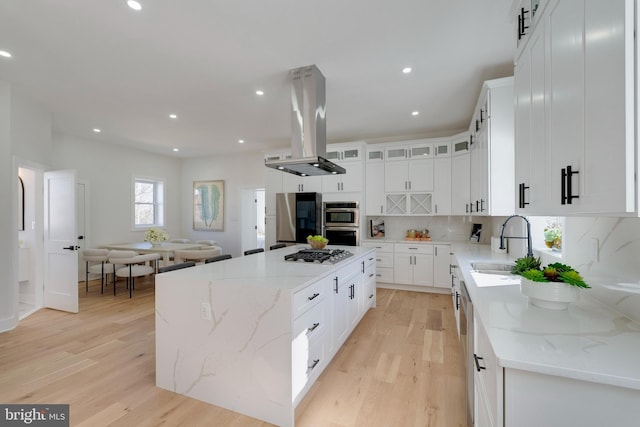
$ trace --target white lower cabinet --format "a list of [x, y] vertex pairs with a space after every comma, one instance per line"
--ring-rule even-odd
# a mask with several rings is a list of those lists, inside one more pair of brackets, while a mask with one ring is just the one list
[[376, 307], [376, 258], [375, 254], [366, 257], [365, 264], [364, 282], [363, 291], [363, 301], [365, 308]]
[[318, 293], [318, 289], [312, 289], [309, 296], [306, 291], [301, 297], [303, 302], [293, 306], [297, 309], [301, 305], [305, 306], [316, 301], [313, 306], [294, 320], [293, 325], [292, 356], [292, 384], [295, 401], [299, 401], [299, 397], [308, 384], [312, 384], [329, 361], [327, 355], [330, 336], [329, 316], [331, 300], [326, 295], [330, 289], [327, 282], [319, 282], [323, 292], [311, 300], [307, 299]]
[[[368, 257], [364, 257], [359, 260], [342, 269], [332, 278], [332, 318], [333, 322], [332, 335], [332, 350], [336, 350], [341, 346], [367, 310], [370, 306], [365, 304], [365, 300], [370, 294], [365, 296], [366, 282], [365, 274]], [[375, 288], [368, 291], [373, 293], [373, 298], [375, 301]], [[375, 270], [375, 259], [371, 259], [374, 264]]]
[[587, 381], [499, 366], [498, 361], [480, 319], [475, 315], [475, 347], [474, 351], [475, 365], [474, 387], [475, 391], [474, 414], [474, 427], [555, 427], [578, 426], [582, 427], [627, 426], [637, 425], [640, 418], [640, 390]]
[[486, 426], [503, 426], [503, 369], [499, 366], [487, 335], [481, 322], [477, 316], [474, 318], [475, 334], [473, 354], [475, 365], [474, 383], [476, 400], [474, 407], [475, 411], [475, 427]]
[[389, 283], [393, 283], [394, 279], [394, 243], [389, 243], [370, 241], [365, 241], [361, 243], [362, 246], [376, 249], [375, 256], [375, 270], [376, 282]]
[[433, 245], [407, 244], [394, 244], [394, 283], [398, 284], [428, 286], [433, 286], [434, 281], [433, 268]]
[[450, 266], [451, 258], [449, 245], [437, 244], [433, 245], [434, 251], [433, 263], [434, 269], [433, 275], [434, 277], [433, 283], [435, 287], [448, 289], [450, 286]]

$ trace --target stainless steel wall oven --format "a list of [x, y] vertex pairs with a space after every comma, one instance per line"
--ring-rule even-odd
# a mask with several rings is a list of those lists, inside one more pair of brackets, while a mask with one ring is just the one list
[[324, 231], [324, 236], [329, 239], [329, 245], [359, 246], [360, 240], [359, 207], [359, 202], [325, 202], [323, 205]]

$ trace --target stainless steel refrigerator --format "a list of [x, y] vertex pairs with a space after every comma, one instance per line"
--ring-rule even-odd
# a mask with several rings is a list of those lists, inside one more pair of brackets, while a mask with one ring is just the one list
[[306, 239], [308, 235], [322, 235], [322, 197], [321, 193], [309, 192], [311, 193], [276, 193], [276, 239], [278, 243], [306, 243]]

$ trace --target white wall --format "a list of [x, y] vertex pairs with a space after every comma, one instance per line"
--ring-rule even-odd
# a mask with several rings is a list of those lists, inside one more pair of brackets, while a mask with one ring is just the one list
[[11, 128], [12, 150], [13, 154], [19, 158], [46, 165], [50, 164], [52, 145], [51, 147], [52, 121], [51, 112], [42, 107], [39, 103], [28, 97], [20, 93], [19, 90], [13, 89], [11, 99]]
[[180, 235], [181, 198], [180, 193], [180, 159], [154, 154], [113, 144], [107, 144], [67, 135], [54, 134], [52, 163], [55, 169], [77, 169], [77, 178], [88, 181], [90, 188], [90, 206], [87, 213], [90, 217], [89, 231], [87, 230], [87, 248], [109, 243], [144, 241], [144, 231], [132, 231], [132, 180], [134, 175], [158, 178], [165, 180], [165, 219], [166, 229], [170, 236], [175, 237]]
[[[241, 255], [241, 213], [242, 189], [251, 188], [264, 188], [264, 154], [260, 152], [253, 152], [240, 155], [220, 156], [215, 156], [203, 158], [185, 159], [182, 164], [182, 219], [181, 228], [183, 237], [195, 240], [202, 239], [215, 240], [222, 248], [222, 253], [229, 253], [235, 257]], [[224, 231], [207, 232], [207, 231], [193, 231], [193, 182], [202, 180], [225, 180], [224, 209]]]
[[[0, 277], [0, 331], [8, 330], [14, 328], [17, 323], [17, 225], [14, 208], [16, 203], [10, 204], [11, 209], [0, 209], [0, 262], [0, 271], [4, 272]], [[0, 81], [0, 199], [12, 201], [17, 194], [15, 182], [17, 177], [13, 175], [12, 148], [11, 141], [10, 105], [11, 87], [7, 84]]]

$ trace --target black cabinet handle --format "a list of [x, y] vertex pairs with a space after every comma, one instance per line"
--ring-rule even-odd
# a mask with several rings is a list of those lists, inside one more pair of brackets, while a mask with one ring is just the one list
[[482, 366], [480, 366], [479, 361], [479, 360], [483, 360], [483, 357], [478, 357], [475, 353], [474, 355], [474, 359], [477, 371], [479, 372], [486, 369], [486, 367]]
[[483, 118], [484, 113], [484, 110], [482, 109], [480, 109], [480, 122], [483, 123], [484, 121], [484, 116]]
[[484, 204], [484, 199], [481, 199], [480, 202], [480, 211], [483, 212], [485, 211]]
[[334, 290], [334, 291], [337, 295], [339, 293], [338, 286], [338, 277], [335, 277], [334, 280], [335, 285]]
[[312, 296], [308, 297], [309, 302], [310, 301], [314, 299], [318, 296], [319, 296], [319, 293], [314, 293]]
[[310, 326], [308, 329], [308, 332], [311, 332], [316, 329], [319, 325], [319, 323], [314, 323], [311, 328]]
[[525, 191], [529, 189], [530, 187], [525, 185], [525, 183], [520, 183], [519, 186], [519, 208], [525, 208], [525, 206], [531, 204], [528, 202], [526, 202], [526, 196]]
[[573, 175], [579, 174], [579, 171], [573, 171], [571, 166], [569, 165], [565, 168], [561, 168], [561, 204], [572, 204], [572, 200], [580, 197], [576, 195], [573, 195], [572, 186], [572, 179]]
[[456, 300], [455, 298], [456, 302], [456, 310], [459, 310], [460, 306], [459, 303], [460, 295], [456, 290], [455, 294]]
[[474, 143], [474, 139], [473, 135], [470, 135], [470, 145], [473, 145]]
[[63, 247], [62, 249], [74, 251], [80, 249], [80, 246], [76, 246], [72, 245], [73, 246]]
[[311, 365], [309, 366], [308, 367], [308, 372], [314, 369], [318, 364], [320, 360], [321, 359], [315, 359]]
[[527, 11], [523, 8], [521, 8], [521, 11], [518, 18], [518, 40], [520, 40], [526, 33], [526, 31], [529, 27], [525, 25], [525, 15], [529, 13], [529, 11]]
[[480, 126], [480, 122], [477, 118], [475, 122], [476, 133], [478, 130], [479, 132]]

